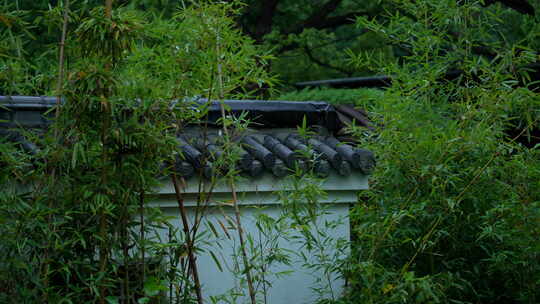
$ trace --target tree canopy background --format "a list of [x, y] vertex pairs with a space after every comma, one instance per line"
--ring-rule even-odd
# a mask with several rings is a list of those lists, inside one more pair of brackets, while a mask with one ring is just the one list
[[[283, 87], [289, 87], [296, 82], [334, 78], [372, 75], [380, 72], [376, 67], [361, 63], [376, 59], [384, 64], [410, 54], [410, 49], [406, 42], [390, 43], [378, 33], [357, 25], [356, 19], [360, 17], [379, 20], [383, 23], [390, 21], [387, 14], [411, 17], [403, 7], [406, 2], [373, 0], [367, 1], [343, 0], [271, 0], [267, 1], [247, 0], [241, 9], [241, 13], [235, 20], [244, 34], [276, 57], [268, 68], [280, 77]], [[61, 19], [61, 5], [56, 1], [16, 1], [3, 1], [0, 22], [3, 26], [2, 39], [6, 42], [0, 50], [0, 55], [5, 61], [2, 67], [3, 72], [2, 89], [14, 85], [26, 77], [34, 84], [27, 90], [34, 90], [36, 94], [43, 94], [45, 89], [42, 83], [49, 81], [54, 72], [54, 63], [59, 39], [57, 30]], [[472, 48], [477, 55], [490, 60], [496, 57], [501, 51], [501, 44], [514, 44], [537, 50], [539, 41], [530, 36], [535, 25], [535, 9], [538, 5], [537, 1], [513, 0], [483, 1], [481, 14], [497, 14], [499, 19], [494, 21], [497, 26], [490, 39], [476, 44]], [[170, 19], [176, 9], [193, 5], [188, 1], [161, 0], [157, 1], [141, 0], [125, 1], [115, 1], [115, 6], [133, 9], [158, 18]], [[81, 18], [91, 8], [101, 4], [100, 0], [73, 1], [72, 18]], [[452, 37], [459, 39], [461, 29], [452, 29]], [[358, 59], [354, 65], [350, 58]]]

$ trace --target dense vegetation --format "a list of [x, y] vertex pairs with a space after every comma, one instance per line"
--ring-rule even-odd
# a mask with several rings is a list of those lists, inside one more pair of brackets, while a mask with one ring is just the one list
[[[158, 226], [167, 227], [166, 217], [144, 206], [163, 176], [178, 181], [171, 167], [180, 156], [176, 151], [176, 135], [188, 122], [200, 120], [205, 114], [204, 108], [194, 110], [180, 103], [176, 105], [169, 101], [202, 96], [211, 99], [242, 95], [249, 86], [271, 85], [273, 80], [262, 68], [267, 57], [236, 29], [231, 16], [237, 15], [237, 4], [200, 4], [179, 10], [168, 19], [153, 17], [136, 10], [77, 2], [69, 8], [59, 6], [46, 11], [53, 32], [69, 28], [58, 61], [53, 60], [56, 47], [37, 56], [41, 49], [29, 47], [23, 52], [28, 32], [15, 36], [14, 25], [24, 26], [29, 14], [12, 7], [4, 21], [10, 26], [1, 33], [15, 37], [2, 60], [4, 94], [26, 94], [53, 93], [68, 100], [50, 115], [57, 118], [46, 134], [38, 136], [27, 134], [39, 147], [32, 156], [8, 141], [1, 144], [0, 247], [0, 303], [143, 303], [163, 297], [164, 279], [175, 286], [174, 298], [185, 303], [196, 300], [197, 283], [188, 274], [193, 265], [179, 264], [180, 259], [187, 254], [191, 257], [194, 249], [188, 234], [171, 231], [177, 237], [164, 246], [153, 234]], [[176, 264], [164, 270], [160, 265], [162, 256], [169, 256]], [[232, 168], [223, 178], [228, 178], [236, 172]]]
[[[350, 131], [379, 158], [378, 167], [371, 179], [371, 190], [359, 195], [359, 203], [351, 209], [353, 238], [351, 254], [341, 271], [350, 284], [344, 296], [329, 301], [344, 303], [538, 303], [540, 296], [540, 159], [538, 129], [540, 102], [532, 68], [539, 64], [540, 22], [525, 1], [462, 1], [441, 0], [401, 1], [293, 1], [247, 1], [245, 7], [236, 3], [215, 5], [165, 1], [117, 1], [109, 17], [102, 0], [71, 2], [67, 21], [66, 76], [58, 87], [58, 50], [66, 2], [48, 6], [48, 1], [7, 1], [2, 4], [0, 37], [7, 42], [0, 46], [0, 94], [62, 95], [69, 98], [49, 136], [35, 139], [44, 149], [36, 156], [28, 156], [9, 143], [2, 143], [0, 186], [5, 190], [15, 181], [36, 184], [36, 192], [2, 191], [0, 198], [1, 234], [0, 301], [43, 302], [119, 301], [111, 295], [121, 288], [123, 299], [129, 298], [130, 286], [119, 287], [131, 264], [138, 274], [139, 251], [150, 250], [164, 254], [137, 235], [126, 237], [129, 226], [141, 226], [126, 220], [137, 213], [142, 198], [156, 183], [157, 164], [168, 161], [175, 145], [169, 136], [187, 121], [199, 119], [203, 113], [192, 113], [183, 109], [168, 110], [158, 101], [195, 96], [218, 97], [268, 96], [291, 100], [325, 100], [338, 103], [353, 103], [366, 109], [377, 128], [372, 132], [353, 126]], [[392, 86], [384, 90], [371, 89], [343, 90], [323, 89], [285, 92], [294, 81], [367, 74], [382, 73], [393, 76]], [[159, 284], [146, 281], [144, 287], [132, 286], [139, 299], [159, 291]], [[137, 110], [126, 121], [121, 114], [126, 108]], [[459, 78], [447, 79], [446, 72], [459, 69]], [[115, 255], [124, 257], [124, 263], [108, 263]], [[160, 221], [159, 215], [148, 215], [144, 222]], [[177, 276], [191, 291], [197, 287]], [[114, 238], [132, 243], [110, 243]], [[126, 252], [136, 245], [137, 255]]]
[[[538, 23], [535, 19], [500, 9], [488, 10], [472, 2], [459, 6], [451, 1], [425, 1], [403, 6], [403, 16], [392, 15], [386, 24], [363, 19], [359, 24], [385, 37], [389, 44], [407, 45], [410, 53], [402, 62], [379, 62], [358, 57], [351, 59], [357, 64], [381, 67], [382, 72], [395, 76], [393, 86], [384, 91], [370, 90], [311, 90], [283, 95], [286, 99], [352, 101], [369, 110], [372, 119], [380, 126], [377, 132], [365, 136], [362, 128], [355, 128], [364, 145], [375, 151], [380, 158], [379, 168], [372, 180], [372, 190], [361, 197], [362, 203], [352, 212], [357, 246], [349, 274], [352, 286], [350, 297], [359, 303], [534, 303], [538, 302], [540, 237], [539, 181], [538, 126], [540, 99], [533, 87], [520, 85], [527, 76], [524, 66], [538, 61]], [[516, 17], [524, 37], [515, 37], [502, 26], [509, 16]], [[453, 81], [444, 80], [444, 72], [458, 68], [464, 73]], [[493, 58], [475, 53], [478, 44], [496, 53]], [[494, 34], [507, 38], [501, 41]]]

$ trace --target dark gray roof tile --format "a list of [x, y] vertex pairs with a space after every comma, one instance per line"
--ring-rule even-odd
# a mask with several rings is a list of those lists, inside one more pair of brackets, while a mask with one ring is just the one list
[[202, 168], [204, 165], [204, 155], [193, 146], [185, 139], [181, 136], [176, 138], [179, 144], [178, 147], [181, 152], [182, 152], [182, 156], [188, 161], [196, 168]]
[[272, 174], [276, 176], [277, 177], [283, 177], [289, 174], [290, 172], [290, 170], [280, 158], [276, 159], [274, 164], [272, 168]]
[[242, 143], [244, 144], [244, 148], [253, 156], [257, 159], [262, 162], [265, 167], [270, 170], [274, 167], [276, 159], [275, 155], [267, 149], [253, 136], [248, 135], [242, 138]]
[[320, 177], [326, 177], [330, 175], [331, 169], [329, 162], [323, 159], [318, 159], [320, 160], [316, 160], [313, 166], [313, 170], [316, 175]]
[[187, 178], [191, 177], [195, 174], [195, 170], [191, 164], [186, 161], [181, 159], [182, 158], [178, 155], [177, 155], [175, 164], [174, 168], [176, 173], [181, 176]]
[[347, 176], [351, 174], [351, 166], [349, 162], [345, 161], [341, 161], [337, 169], [338, 173], [343, 176]]
[[326, 144], [339, 153], [346, 161], [350, 162], [354, 169], [359, 169], [360, 163], [360, 153], [351, 146], [345, 143], [340, 142], [340, 141], [333, 137], [326, 137], [324, 140]]
[[[256, 177], [266, 171], [277, 177], [283, 177], [292, 174], [297, 168], [305, 172], [311, 168], [317, 176], [326, 177], [333, 171], [342, 176], [349, 176], [353, 170], [359, 170], [364, 173], [370, 172], [374, 164], [374, 159], [370, 151], [355, 148], [348, 144], [344, 143], [333, 137], [319, 137], [315, 135], [305, 139], [293, 132], [283, 133], [276, 135], [257, 132], [245, 135], [239, 139], [241, 149], [240, 159], [236, 165], [237, 169], [242, 173], [251, 177]], [[220, 174], [228, 168], [215, 168], [212, 162], [224, 153], [219, 141], [211, 136], [197, 136], [192, 134], [192, 137], [178, 136], [180, 152], [183, 158], [178, 166], [184, 171], [179, 175], [188, 176], [194, 176], [193, 171], [201, 170], [204, 177], [210, 180], [213, 175]], [[306, 150], [309, 157], [302, 153], [298, 148]], [[186, 164], [192, 165], [190, 169]]]
[[331, 147], [320, 141], [314, 138], [309, 138], [307, 141], [309, 145], [313, 146], [314, 149], [321, 154], [321, 155], [324, 159], [329, 161], [330, 163], [336, 170], [340, 170], [342, 165], [343, 159], [341, 155], [336, 151], [331, 148]]
[[262, 163], [260, 161], [256, 160], [252, 160], [252, 161], [249, 165], [249, 166], [244, 169], [243, 172], [248, 174], [249, 176], [253, 177], [257, 177], [263, 174], [264, 172], [264, 167]]
[[374, 153], [368, 150], [364, 149], [358, 149], [360, 148], [356, 149], [360, 155], [360, 163], [359, 168], [364, 174], [368, 175], [372, 173], [376, 165], [376, 159]]
[[302, 152], [306, 152], [309, 153], [310, 151], [308, 147], [298, 138], [293, 134], [288, 133], [290, 134], [279, 134], [278, 137], [282, 143], [283, 142], [286, 145], [292, 150], [298, 153], [302, 154]]
[[267, 148], [284, 161], [287, 166], [292, 169], [295, 168], [296, 163], [300, 158], [299, 152], [295, 152], [283, 144], [277, 139], [267, 134], [264, 138], [264, 146]]

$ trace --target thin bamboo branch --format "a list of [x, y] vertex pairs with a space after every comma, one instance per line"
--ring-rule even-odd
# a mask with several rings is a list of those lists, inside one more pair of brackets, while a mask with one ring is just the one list
[[[192, 239], [195, 239], [203, 217], [204, 217], [215, 186], [217, 181], [217, 178], [212, 178], [210, 185], [207, 191], [205, 191], [205, 185], [202, 178], [199, 179], [198, 189], [197, 206], [195, 210], [194, 223], [192, 227]], [[203, 134], [203, 142], [206, 142], [208, 139], [208, 119], [205, 119]], [[211, 85], [207, 98], [208, 102], [211, 102], [214, 89]], [[213, 70], [211, 76], [211, 83], [213, 83], [216, 70]], [[203, 202], [202, 197], [203, 193], [207, 194]], [[204, 163], [208, 162], [205, 155]]]
[[[261, 279], [260, 283], [262, 283], [263, 295], [264, 300], [264, 304], [268, 303], [267, 295], [268, 297], [267, 285], [265, 276], [268, 264], [267, 266], [263, 264], [261, 267]], [[264, 258], [264, 253], [262, 241], [262, 233], [260, 228], [259, 231], [259, 242], [258, 240], [261, 258]]]
[[[68, 13], [70, 4], [69, 0], [65, 0], [64, 9], [62, 31], [61, 40], [59, 44], [59, 71], [57, 83], [57, 90], [56, 95], [57, 93], [56, 104], [56, 119], [58, 119], [60, 111], [61, 97], [63, 93], [64, 69], [64, 58], [65, 44], [67, 32], [68, 17], [69, 17]], [[55, 132], [55, 138], [58, 134], [58, 126]]]
[[[61, 101], [61, 97], [63, 89], [64, 71], [64, 53], [68, 19], [68, 13], [70, 4], [69, 0], [65, 0], [64, 6], [63, 19], [62, 31], [61, 38], [59, 45], [59, 71], [57, 84], [56, 111], [55, 115], [57, 121], [59, 116], [59, 109]], [[48, 244], [45, 249], [44, 259], [45, 263], [44, 293], [44, 302], [47, 303], [48, 301], [49, 271], [49, 248], [50, 244]], [[51, 231], [53, 230], [51, 226], [52, 222], [52, 216], [51, 211], [53, 208], [51, 199], [49, 199], [48, 207], [49, 213], [47, 216], [47, 220], [48, 230]], [[56, 175], [56, 168], [52, 168], [51, 177], [54, 179]], [[55, 139], [58, 139], [58, 125], [56, 125], [55, 130]]]
[[112, 16], [112, 12], [113, 0], [106, 0], [105, 5], [105, 14], [106, 18], [111, 18]]
[[[406, 272], [412, 263], [413, 263], [417, 256], [424, 247], [424, 245], [429, 239], [435, 230], [442, 221], [442, 217], [440, 215], [434, 222], [430, 230], [426, 233], [422, 239], [421, 245], [420, 245], [415, 253], [403, 267], [401, 271], [401, 277]], [[499, 152], [495, 152], [482, 168], [478, 169], [475, 175], [464, 188], [459, 194], [456, 199], [456, 205], [459, 204], [462, 200], [469, 187], [473, 185], [477, 181], [481, 174], [483, 174], [495, 158], [500, 155]]]
[[[169, 304], [171, 304], [173, 299], [173, 282], [175, 278], [176, 274], [176, 268], [174, 263], [173, 265], [173, 261], [169, 260]], [[172, 227], [168, 225], [168, 243], [171, 244], [172, 242]], [[173, 256], [174, 248], [170, 247], [168, 252], [169, 258]]]
[[[108, 258], [107, 242], [105, 236], [107, 231], [108, 225], [105, 213], [102, 210], [100, 213], [99, 229], [99, 233], [101, 241], [100, 252], [100, 273], [102, 274], [104, 273]], [[104, 304], [106, 296], [106, 289], [104, 283], [99, 283], [101, 284], [100, 289], [99, 303]]]
[[[107, 216], [102, 207], [99, 214], [101, 247], [100, 245], [100, 273], [104, 273], [108, 258], [108, 245], [106, 236], [108, 228]], [[102, 95], [102, 99], [104, 114], [103, 123], [101, 131], [101, 140], [103, 145], [102, 156], [103, 161], [105, 164], [108, 158], [107, 139], [107, 135], [109, 131], [110, 123], [110, 106], [108, 98]], [[106, 288], [104, 284], [101, 284], [100, 289], [99, 304], [105, 304], [106, 294]], [[105, 0], [106, 7], [105, 12], [105, 17], [109, 19], [111, 18], [112, 0]], [[102, 172], [102, 184], [106, 185], [107, 174], [106, 173], [106, 165]], [[104, 68], [109, 71], [110, 66], [108, 63]]]
[[[243, 261], [250, 298], [252, 304], [256, 304], [256, 300], [250, 268], [249, 261], [246, 250], [240, 212], [238, 205], [237, 193], [235, 187], [234, 178], [230, 178], [229, 182], [233, 200], [233, 205], [235, 214], [235, 218], [238, 234]], [[224, 99], [221, 58], [220, 49], [220, 37], [218, 31], [217, 36], [217, 44], [216, 44], [218, 64], [217, 65], [219, 93], [221, 116], [225, 121], [226, 115], [223, 101]], [[230, 138], [229, 135], [228, 130], [225, 123], [223, 123], [223, 131], [226, 138]]]
[[145, 264], [145, 245], [144, 241], [145, 237], [144, 213], [144, 194], [145, 196], [143, 189], [142, 191], [141, 189], [139, 198], [140, 218], [140, 232], [141, 254], [141, 290], [145, 289], [144, 288], [144, 283], [146, 279]]
[[128, 240], [128, 223], [129, 217], [128, 219], [129, 214], [128, 209], [128, 195], [125, 195], [123, 206], [121, 223], [121, 229], [120, 233], [122, 238], [121, 243], [122, 241], [122, 247], [123, 251], [125, 272], [124, 275], [124, 294], [126, 299], [125, 303], [129, 303], [130, 295], [129, 281], [130, 281], [129, 269], [128, 260], [129, 255]]
[[189, 262], [192, 272], [191, 271], [194, 281], [196, 294], [198, 303], [201, 304], [203, 303], [201, 288], [196, 261], [193, 251], [193, 243], [191, 237], [187, 216], [184, 204], [184, 200], [175, 174], [173, 173], [171, 176], [172, 181], [175, 191], [175, 193], [180, 211], [184, 234], [185, 235], [188, 254]]

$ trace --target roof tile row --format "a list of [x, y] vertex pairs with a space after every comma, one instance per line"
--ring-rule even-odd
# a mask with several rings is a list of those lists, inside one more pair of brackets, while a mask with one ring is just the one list
[[[258, 133], [244, 136], [238, 139], [239, 155], [235, 168], [244, 174], [255, 178], [267, 171], [278, 177], [283, 177], [297, 170], [305, 171], [311, 170], [320, 177], [326, 177], [334, 170], [337, 174], [345, 176], [349, 175], [354, 171], [358, 171], [365, 175], [370, 174], [375, 166], [375, 158], [372, 152], [354, 147], [331, 136], [324, 137], [316, 136], [304, 138], [294, 133], [285, 133], [274, 135]], [[218, 168], [217, 162], [219, 158], [225, 155], [219, 139], [215, 137], [208, 137], [206, 141], [199, 137], [178, 136], [178, 143], [179, 152], [175, 166], [176, 173], [184, 177], [189, 178], [199, 171], [207, 178], [211, 178], [214, 174], [219, 174], [226, 168]]]

